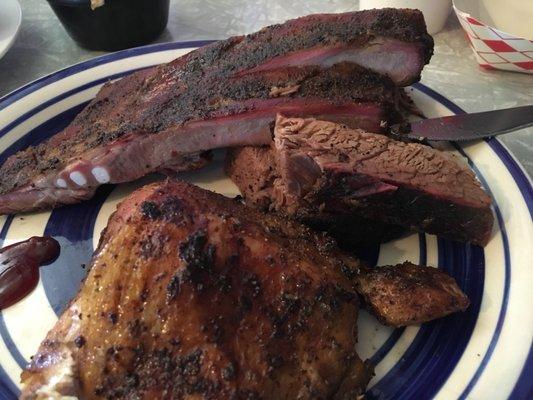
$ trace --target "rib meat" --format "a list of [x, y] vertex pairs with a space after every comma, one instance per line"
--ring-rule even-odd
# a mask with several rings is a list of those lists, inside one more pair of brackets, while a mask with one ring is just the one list
[[[249, 89], [259, 77], [272, 70], [279, 71], [293, 66], [326, 69], [341, 62], [363, 65], [388, 76], [397, 84], [408, 84], [418, 79], [423, 66], [432, 54], [432, 40], [426, 31], [422, 14], [415, 10], [384, 9], [341, 14], [313, 15], [266, 28], [251, 35], [231, 38], [196, 50], [167, 64], [135, 73], [116, 82], [106, 84], [97, 96], [69, 127], [41, 145], [20, 152], [8, 159], [0, 169], [0, 214], [72, 203], [92, 196], [96, 186], [103, 183], [128, 181], [158, 169], [187, 169], [203, 165], [205, 161], [199, 152], [217, 147], [265, 143], [267, 138], [265, 127], [276, 111], [312, 114], [347, 114], [365, 115], [375, 122], [383, 110], [371, 100], [340, 101], [320, 91], [301, 96], [292, 94], [294, 87], [289, 81], [276, 88], [270, 85], [268, 98], [253, 98], [250, 92], [231, 90], [232, 85]], [[346, 89], [357, 90], [353, 85]]]
[[13, 155], [0, 169], [0, 213], [8, 213], [72, 203], [91, 196], [98, 185], [107, 182], [116, 183], [134, 180], [151, 172], [171, 169], [177, 172], [206, 164], [205, 150], [222, 147], [249, 144], [267, 144], [271, 139], [270, 127], [278, 111], [290, 115], [313, 115], [332, 120], [341, 121], [351, 126], [362, 126], [374, 131], [382, 129], [383, 123], [397, 117], [395, 109], [398, 92], [391, 80], [351, 64], [342, 63], [326, 69], [313, 66], [303, 67], [291, 67], [228, 79], [220, 82], [204, 83], [201, 88], [195, 88], [165, 104], [151, 110], [148, 116], [145, 104], [132, 104], [128, 108], [133, 115], [119, 122], [101, 111], [101, 104], [111, 108], [117, 95], [110, 86], [101, 91], [95, 100], [63, 131], [46, 142]]
[[[343, 216], [365, 218], [481, 245], [485, 245], [489, 240], [493, 223], [490, 198], [484, 191], [474, 174], [466, 164], [461, 163], [452, 155], [420, 144], [399, 142], [385, 136], [374, 134], [358, 129], [349, 129], [336, 123], [300, 118], [286, 118], [279, 115], [274, 132], [274, 141], [269, 150], [258, 150], [264, 152], [272, 152], [271, 156], [262, 156], [268, 160], [274, 160], [268, 181], [263, 182], [263, 188], [246, 185], [246, 179], [239, 179], [245, 166], [253, 168], [252, 159], [240, 150], [232, 159], [228, 171], [242, 191], [251, 200], [269, 204], [272, 209], [282, 211], [303, 220], [336, 216], [342, 221]], [[333, 220], [328, 231], [336, 228]]]
[[[282, 66], [307, 65], [311, 64], [315, 65], [330, 66], [340, 61], [349, 61], [388, 76], [399, 86], [406, 86], [419, 80], [423, 66], [429, 62], [433, 52], [433, 40], [427, 32], [423, 16], [419, 10], [397, 9], [370, 10], [340, 14], [325, 14], [313, 15], [289, 21], [284, 24], [266, 28], [246, 38], [239, 48], [244, 51], [246, 73], [275, 68]], [[229, 69], [235, 70], [232, 64]]]

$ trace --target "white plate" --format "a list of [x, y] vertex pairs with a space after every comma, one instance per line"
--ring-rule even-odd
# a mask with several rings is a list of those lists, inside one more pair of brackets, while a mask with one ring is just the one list
[[21, 24], [22, 14], [21, 8], [17, 0], [1, 0], [0, 5], [0, 58], [7, 52], [12, 45], [15, 39]]
[[[533, 326], [532, 304], [533, 261], [533, 191], [531, 183], [512, 157], [497, 139], [462, 146], [455, 150], [467, 157], [485, 187], [494, 199], [496, 222], [491, 240], [485, 249], [444, 240], [431, 235], [415, 235], [378, 247], [368, 249], [365, 259], [380, 265], [408, 260], [441, 268], [454, 276], [472, 301], [468, 311], [420, 326], [394, 330], [380, 325], [364, 311], [360, 317], [359, 352], [363, 358], [370, 358], [376, 365], [376, 375], [369, 386], [368, 399], [505, 399], [526, 399], [533, 389], [531, 375], [533, 360], [531, 349]], [[54, 264], [41, 268], [41, 280], [37, 289], [24, 300], [0, 313], [0, 396], [10, 399], [16, 397], [21, 369], [36, 349], [70, 298], [75, 294], [86, 271], [79, 266], [88, 262], [101, 232], [118, 201], [145, 181], [102, 187], [91, 201], [51, 211], [0, 218], [0, 246], [45, 233], [56, 237], [62, 244], [62, 254]], [[76, 65], [29, 84], [0, 100], [0, 162], [15, 151], [42, 140], [61, 130], [97, 92], [100, 86], [109, 79], [115, 79], [140, 68], [170, 60], [205, 42], [156, 45], [119, 52]], [[455, 104], [419, 83], [412, 88], [413, 99], [428, 116], [438, 116], [463, 112]], [[224, 176], [219, 161], [204, 170], [182, 175], [188, 180], [227, 195], [237, 195], [236, 187]]]

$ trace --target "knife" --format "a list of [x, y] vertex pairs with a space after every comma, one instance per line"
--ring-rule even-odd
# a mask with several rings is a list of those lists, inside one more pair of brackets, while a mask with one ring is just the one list
[[432, 141], [462, 141], [473, 140], [490, 137], [506, 133], [533, 125], [533, 105], [524, 106], [484, 112], [465, 114], [428, 119], [412, 122], [406, 122], [399, 124], [391, 125], [391, 134], [399, 139], [411, 139], [422, 141], [426, 139]]

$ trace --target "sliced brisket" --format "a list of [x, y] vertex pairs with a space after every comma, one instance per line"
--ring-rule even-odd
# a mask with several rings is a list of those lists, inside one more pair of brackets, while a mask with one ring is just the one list
[[[266, 196], [274, 208], [296, 216], [301, 219], [312, 218], [323, 213], [342, 216], [354, 215], [466, 242], [485, 245], [489, 240], [493, 224], [490, 197], [484, 192], [471, 169], [452, 155], [420, 144], [399, 142], [382, 135], [374, 134], [357, 129], [349, 129], [339, 124], [311, 119], [278, 117], [270, 160], [275, 159], [276, 176], [269, 189], [262, 192], [263, 202]], [[234, 163], [228, 170], [231, 176], [235, 176], [239, 165]], [[253, 189], [236, 180], [246, 195]], [[246, 165], [241, 159], [240, 166]]]
[[[276, 165], [275, 152], [268, 146], [248, 146], [229, 149], [226, 161], [226, 172], [237, 186], [249, 206], [255, 206], [265, 211], [270, 210], [285, 211], [280, 205], [284, 200], [284, 196], [278, 197], [281, 191], [275, 190], [275, 184], [279, 184], [280, 180], [279, 172]], [[355, 214], [333, 213], [318, 209], [313, 212], [309, 210], [296, 212], [291, 215], [315, 230], [328, 232], [337, 242], [340, 247], [348, 251], [356, 251], [360, 248], [386, 242], [399, 237], [408, 231], [403, 227], [374, 220]]]

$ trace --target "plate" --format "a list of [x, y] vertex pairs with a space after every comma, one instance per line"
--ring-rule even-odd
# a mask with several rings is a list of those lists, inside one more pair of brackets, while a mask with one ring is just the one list
[[21, 8], [17, 0], [2, 0], [0, 7], [0, 58], [9, 50], [15, 39], [21, 24], [22, 13]]
[[[363, 257], [372, 264], [382, 265], [407, 260], [440, 268], [453, 275], [472, 301], [468, 311], [416, 327], [392, 329], [379, 325], [374, 318], [361, 312], [358, 353], [376, 364], [376, 374], [369, 386], [367, 399], [504, 399], [525, 399], [531, 392], [533, 314], [530, 309], [533, 299], [530, 288], [533, 281], [533, 247], [530, 242], [533, 237], [533, 188], [527, 176], [504, 146], [496, 138], [449, 149], [466, 158], [493, 199], [496, 222], [490, 243], [483, 249], [427, 235], [415, 234], [401, 240], [367, 249]], [[67, 303], [76, 293], [100, 234], [117, 203], [134, 189], [155, 178], [149, 177], [131, 184], [102, 186], [93, 199], [84, 203], [45, 212], [0, 217], [0, 245], [6, 245], [34, 235], [52, 235], [61, 242], [62, 251], [58, 261], [41, 269], [41, 278], [37, 289], [22, 301], [0, 313], [0, 394], [7, 399], [15, 398], [19, 392], [19, 374]], [[187, 42], [155, 45], [118, 52], [75, 65], [38, 80], [0, 99], [0, 162], [20, 149], [43, 140], [64, 128], [107, 80], [119, 78], [141, 68], [171, 60], [207, 42]], [[229, 196], [237, 195], [237, 189], [220, 169], [223, 154], [219, 152], [214, 163], [204, 170], [181, 175], [184, 179]], [[428, 116], [440, 116], [463, 112], [459, 107], [426, 86], [418, 84], [409, 89], [416, 103]]]

